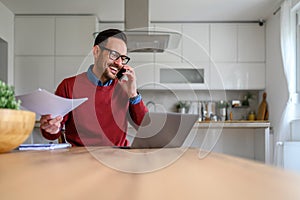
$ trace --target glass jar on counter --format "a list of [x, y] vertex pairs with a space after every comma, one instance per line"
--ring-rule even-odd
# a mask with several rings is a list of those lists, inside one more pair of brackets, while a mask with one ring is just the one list
[[252, 110], [250, 113], [249, 111], [248, 118], [249, 121], [254, 121], [255, 119], [255, 114]]

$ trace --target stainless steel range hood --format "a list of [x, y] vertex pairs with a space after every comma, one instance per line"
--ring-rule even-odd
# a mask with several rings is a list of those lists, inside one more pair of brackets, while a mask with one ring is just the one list
[[128, 38], [128, 52], [162, 52], [167, 49], [175, 49], [178, 47], [181, 36], [179, 33], [171, 31], [162, 31], [154, 30], [154, 28], [150, 28], [150, 21], [149, 0], [125, 0], [125, 32]]

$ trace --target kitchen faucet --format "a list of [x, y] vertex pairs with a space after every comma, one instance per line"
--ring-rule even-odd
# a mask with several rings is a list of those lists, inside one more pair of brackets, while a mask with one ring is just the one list
[[[149, 112], [151, 107], [150, 105], [152, 105], [153, 108], [154, 108], [154, 111], [156, 111], [156, 105], [155, 102], [152, 101], [151, 100], [146, 103], [146, 106], [148, 108]], [[149, 107], [150, 106], [150, 107]]]

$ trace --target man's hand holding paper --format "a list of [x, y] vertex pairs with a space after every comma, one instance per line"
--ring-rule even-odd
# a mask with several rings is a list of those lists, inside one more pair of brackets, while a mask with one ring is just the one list
[[51, 134], [57, 134], [61, 129], [61, 123], [63, 119], [63, 117], [62, 116], [58, 116], [54, 118], [51, 117], [51, 115], [42, 115], [40, 121], [41, 124], [40, 128]]

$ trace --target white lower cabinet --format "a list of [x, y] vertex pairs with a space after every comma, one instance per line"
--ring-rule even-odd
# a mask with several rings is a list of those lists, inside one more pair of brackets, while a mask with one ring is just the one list
[[[184, 148], [199, 148], [199, 157], [204, 158], [211, 152], [216, 152], [236, 156], [267, 163], [265, 153], [267, 147], [265, 145], [265, 138], [264, 133], [265, 127], [261, 128], [235, 128], [229, 128], [217, 129], [214, 131], [210, 128], [201, 128], [194, 126], [187, 137], [182, 146]], [[127, 138], [130, 144], [131, 144], [135, 136], [137, 131], [130, 125], [127, 132]]]
[[265, 63], [214, 63], [210, 68], [210, 89], [224, 89], [229, 90], [234, 89], [232, 90], [239, 89], [244, 90], [259, 89], [263, 90], [265, 87]]
[[199, 153], [204, 157], [211, 152], [216, 152], [245, 158], [249, 159], [268, 163], [267, 162], [265, 155], [266, 148], [265, 144], [264, 133], [264, 128], [229, 128], [217, 129], [216, 131], [212, 131], [212, 129], [202, 128], [196, 128], [194, 127], [191, 131], [183, 146], [195, 148], [199, 148]]

